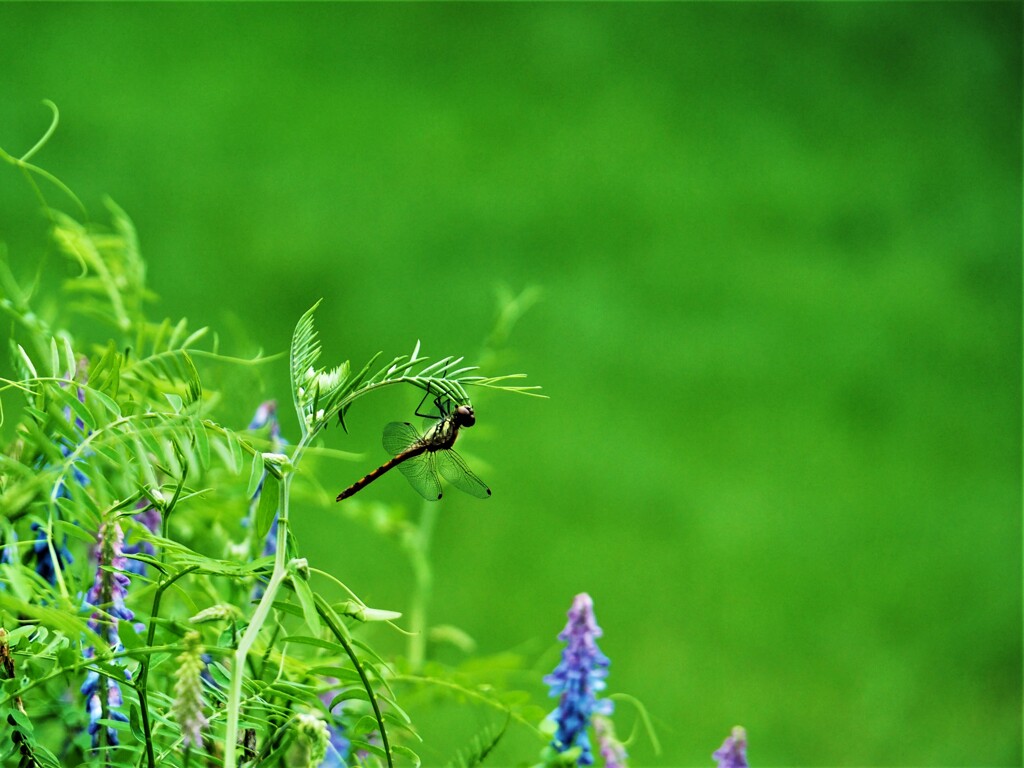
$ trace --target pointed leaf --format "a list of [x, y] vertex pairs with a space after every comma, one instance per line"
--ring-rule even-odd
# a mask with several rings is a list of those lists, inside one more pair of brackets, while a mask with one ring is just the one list
[[304, 619], [311, 632], [315, 634], [319, 633], [321, 628], [321, 621], [316, 609], [316, 602], [312, 591], [307, 580], [298, 574], [292, 574], [292, 583], [302, 608]]
[[257, 535], [260, 540], [264, 539], [270, 530], [278, 507], [278, 491], [280, 484], [280, 480], [272, 474], [268, 472], [265, 478], [260, 498], [257, 514], [256, 527]]
[[252, 498], [255, 494], [260, 486], [260, 482], [263, 477], [265, 471], [265, 467], [262, 453], [256, 452], [253, 457], [246, 493], [246, 498]]
[[141, 724], [141, 719], [139, 707], [135, 702], [132, 702], [129, 712], [129, 725], [132, 733], [139, 742], [145, 743], [146, 739]]
[[204, 469], [208, 467], [210, 463], [210, 448], [209, 439], [204, 426], [200, 419], [194, 419], [192, 425], [195, 441], [195, 445], [200, 466]]
[[58, 387], [52, 390], [63, 405], [71, 410], [76, 418], [82, 422], [86, 431], [92, 431], [96, 425], [92, 414], [83, 402], [79, 400], [76, 393], [60, 387]]
[[238, 438], [231, 430], [226, 430], [226, 441], [231, 457], [230, 468], [232, 472], [237, 473], [241, 471], [243, 464], [243, 452]]
[[299, 382], [303, 381], [306, 373], [310, 368], [314, 368], [320, 354], [320, 348], [313, 319], [314, 314], [323, 299], [320, 299], [301, 316], [294, 331], [290, 352], [290, 367], [293, 386], [297, 389]]
[[120, 406], [109, 396], [101, 391], [94, 389], [89, 389], [86, 393], [86, 404], [94, 415], [96, 422], [104, 422], [114, 419], [120, 418], [121, 414]]

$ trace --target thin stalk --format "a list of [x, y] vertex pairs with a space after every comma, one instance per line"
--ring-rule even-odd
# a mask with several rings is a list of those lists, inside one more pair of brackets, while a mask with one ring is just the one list
[[[141, 723], [146, 740], [146, 759], [148, 768], [156, 768], [156, 762], [151, 735], [151, 728], [149, 716], [147, 685], [151, 665], [149, 657], [144, 657], [139, 660], [140, 667], [136, 685], [136, 690], [140, 705]], [[156, 625], [163, 593], [179, 579], [198, 569], [199, 566], [190, 566], [161, 584], [155, 589], [152, 608], [150, 614], [151, 618], [147, 633], [147, 645], [152, 647], [155, 640]]]
[[381, 739], [387, 762], [388, 768], [393, 768], [393, 759], [389, 739], [377, 699], [373, 693], [370, 681], [351, 644], [346, 637], [341, 627], [334, 620], [334, 613], [321, 597], [317, 596], [316, 600], [318, 613], [325, 624], [348, 655], [366, 691], [377, 722]]
[[288, 515], [288, 505], [291, 481], [310, 436], [306, 434], [299, 443], [291, 460], [291, 466], [282, 468], [282, 478], [279, 489], [277, 542], [273, 572], [248, 626], [240, 639], [234, 655], [230, 684], [226, 705], [226, 723], [224, 768], [236, 768], [237, 762], [236, 754], [241, 704], [241, 691], [246, 662], [249, 653], [271, 612], [275, 598], [283, 582], [288, 576], [287, 561], [289, 520]]
[[433, 531], [437, 517], [438, 506], [424, 501], [419, 525], [410, 544], [410, 556], [414, 579], [414, 591], [409, 616], [409, 628], [410, 632], [408, 654], [411, 669], [417, 673], [421, 671], [425, 660], [427, 625], [427, 610], [432, 592], [432, 570], [430, 560], [430, 551]]

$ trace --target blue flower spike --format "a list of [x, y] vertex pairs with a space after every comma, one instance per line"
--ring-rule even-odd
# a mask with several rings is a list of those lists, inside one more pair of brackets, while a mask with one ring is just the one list
[[588, 594], [582, 593], [576, 596], [568, 613], [568, 621], [565, 628], [557, 637], [566, 644], [561, 661], [552, 674], [546, 676], [543, 681], [550, 686], [550, 696], [559, 698], [559, 704], [550, 717], [558, 726], [551, 746], [560, 753], [579, 747], [580, 752], [577, 764], [584, 766], [593, 765], [594, 759], [588, 734], [588, 730], [594, 715], [611, 715], [614, 706], [610, 700], [597, 698], [597, 694], [606, 687], [609, 659], [601, 652], [596, 643], [602, 632], [595, 619], [592, 600]]

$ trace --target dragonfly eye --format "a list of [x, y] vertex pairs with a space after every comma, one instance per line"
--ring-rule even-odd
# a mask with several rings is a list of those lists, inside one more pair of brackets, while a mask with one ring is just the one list
[[474, 412], [471, 406], [461, 405], [456, 410], [456, 418], [460, 427], [472, 427], [475, 423], [475, 417]]

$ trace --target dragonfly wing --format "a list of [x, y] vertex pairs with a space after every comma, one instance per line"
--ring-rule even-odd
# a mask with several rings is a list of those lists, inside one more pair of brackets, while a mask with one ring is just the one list
[[398, 468], [417, 492], [429, 501], [435, 501], [440, 499], [442, 495], [441, 485], [434, 464], [432, 453], [423, 453], [399, 464]]
[[436, 451], [434, 454], [437, 468], [444, 479], [462, 491], [478, 498], [488, 498], [491, 494], [489, 487], [471, 471], [459, 454], [452, 449]]
[[386, 452], [393, 457], [403, 452], [418, 441], [421, 437], [414, 427], [409, 422], [391, 422], [386, 425], [382, 438], [382, 444]]

